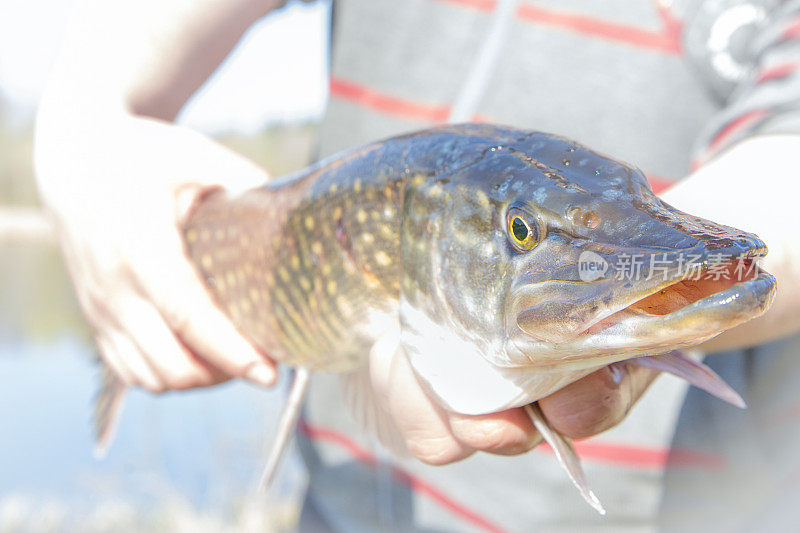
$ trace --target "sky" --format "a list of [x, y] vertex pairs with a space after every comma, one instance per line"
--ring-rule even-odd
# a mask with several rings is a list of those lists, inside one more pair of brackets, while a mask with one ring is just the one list
[[[327, 54], [327, 3], [302, 4], [294, 2], [281, 12], [269, 16], [252, 27], [215, 75], [195, 96], [181, 114], [178, 121], [207, 133], [253, 133], [274, 122], [314, 119], [323, 112], [327, 93], [327, 73], [324, 59]], [[6, 118], [14, 125], [24, 126], [29, 124], [62, 39], [71, 4], [71, 0], [0, 0], [0, 98], [4, 105]]]

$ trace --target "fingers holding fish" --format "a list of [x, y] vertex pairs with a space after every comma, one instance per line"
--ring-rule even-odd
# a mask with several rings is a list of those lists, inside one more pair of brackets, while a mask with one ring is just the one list
[[140, 386], [153, 393], [160, 393], [165, 391], [164, 385], [148, 363], [142, 353], [124, 331], [117, 330], [107, 332], [98, 336], [98, 345], [105, 362], [111, 366], [117, 374], [127, 385]]
[[543, 412], [553, 428], [560, 433], [574, 439], [586, 438], [610, 429], [622, 421], [636, 402], [660, 372], [629, 364], [623, 362], [614, 364], [598, 370], [542, 399], [538, 402]]
[[132, 295], [130, 271], [118, 250], [112, 247], [106, 247], [95, 251], [94, 255], [90, 257], [75, 253], [64, 245], [65, 257], [70, 273], [75, 280], [76, 294], [87, 319], [95, 334], [95, 339], [102, 359], [126, 385], [141, 386], [152, 392], [163, 392], [164, 386], [151, 367], [124, 327], [120, 312], [125, 309], [124, 300]]
[[542, 437], [534, 427], [530, 419], [520, 407], [500, 412], [484, 415], [464, 415], [456, 413], [448, 413], [448, 421], [454, 435], [460, 442], [477, 450], [502, 455], [515, 455], [524, 453], [532, 449], [543, 441]]
[[[103, 358], [126, 384], [142, 387], [154, 393], [216, 384], [238, 374], [228, 372], [204, 358], [204, 354], [193, 349], [177, 337], [174, 329], [165, 320], [165, 316], [174, 316], [178, 311], [173, 302], [179, 297], [180, 283], [173, 284], [172, 290], [164, 287], [171, 278], [160, 260], [138, 261], [141, 269], [131, 269], [132, 259], [122, 253], [107, 254], [109, 259], [90, 265], [79, 265], [85, 270], [100, 270], [113, 272], [113, 279], [108, 281], [108, 286], [99, 287], [91, 284], [83, 292], [81, 302], [89, 312], [91, 322], [96, 333]], [[159, 271], [163, 274], [157, 283], [152, 281]], [[158, 299], [149, 295], [158, 291], [161, 295]], [[241, 366], [246, 366], [252, 358]]]
[[[632, 407], [659, 373], [622, 362], [605, 367], [540, 400], [539, 404], [554, 429], [571, 438], [586, 438], [608, 430], [623, 420]], [[522, 409], [518, 408], [491, 414], [474, 416], [448, 413], [448, 421], [455, 437], [462, 443], [477, 450], [506, 455], [525, 453], [544, 441]]]
[[385, 396], [389, 404], [389, 410], [405, 440], [409, 452], [422, 461], [433, 465], [444, 465], [466, 458], [478, 450], [501, 455], [514, 455], [527, 452], [541, 442], [542, 438], [522, 409], [512, 409], [496, 413], [474, 416], [455, 413], [444, 409], [426, 393], [413, 371], [406, 357], [394, 357], [388, 376], [388, 391]]
[[475, 449], [459, 441], [451, 430], [446, 412], [429, 398], [419, 383], [406, 357], [393, 357], [386, 396], [388, 403], [388, 409], [405, 441], [409, 452], [423, 462], [434, 465], [444, 465], [463, 459], [474, 453]]
[[214, 385], [229, 378], [226, 374], [187, 349], [175, 336], [158, 311], [151, 303], [136, 295], [131, 295], [116, 305], [119, 309], [118, 316], [121, 326], [141, 358], [147, 363], [149, 368], [154, 372], [164, 390], [182, 390], [190, 388]]
[[[185, 357], [197, 359], [211, 367], [214, 378], [206, 377], [211, 383], [222, 380], [219, 376], [244, 378], [258, 385], [267, 387], [274, 384], [277, 374], [274, 362], [249, 343], [213, 302], [192, 267], [181, 254], [171, 262], [176, 273], [169, 276], [144, 273], [141, 284], [147, 297], [153, 301], [161, 316], [166, 327], [173, 333], [177, 343], [183, 347]], [[209, 372], [201, 370], [202, 364], [194, 361], [195, 372]]]

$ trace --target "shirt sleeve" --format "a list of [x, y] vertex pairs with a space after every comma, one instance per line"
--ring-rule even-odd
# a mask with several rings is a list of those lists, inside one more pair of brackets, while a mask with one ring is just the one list
[[[738, 55], [741, 74], [730, 81], [726, 94], [722, 95], [723, 107], [709, 122], [697, 142], [692, 167], [700, 166], [736, 143], [755, 135], [784, 133], [800, 135], [800, 0], [790, 0], [770, 10], [751, 11], [751, 25], [744, 29], [745, 37], [733, 38], [737, 28], [735, 15], [722, 13], [710, 26], [703, 44], [706, 49], [706, 69], [719, 71], [725, 68], [725, 63]], [[720, 37], [726, 30], [726, 24], [731, 38]], [[742, 2], [740, 6], [755, 4]], [[741, 10], [739, 16], [746, 16]]]

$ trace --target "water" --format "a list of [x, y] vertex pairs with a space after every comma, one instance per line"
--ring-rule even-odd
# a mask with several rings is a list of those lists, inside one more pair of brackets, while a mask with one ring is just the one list
[[[97, 370], [87, 344], [67, 337], [51, 344], [16, 343], [0, 346], [0, 374], [3, 378], [0, 403], [0, 532], [19, 514], [26, 526], [35, 527], [34, 511], [46, 508], [59, 510], [59, 525], [82, 523], [116, 506], [131, 513], [138, 523], [159, 520], [173, 508], [180, 507], [188, 514], [209, 514], [221, 524], [236, 524], [243, 506], [257, 504], [254, 483], [282, 401], [282, 390], [262, 390], [244, 383], [232, 383], [209, 389], [156, 396], [133, 390], [127, 400], [117, 437], [106, 459], [99, 462], [92, 457], [91, 403], [97, 387]], [[294, 457], [282, 475], [283, 486], [270, 495], [271, 505], [282, 505], [293, 498], [300, 474]]]
[[268, 498], [254, 491], [266, 447], [270, 443], [284, 396], [285, 376], [280, 386], [268, 391], [239, 381], [211, 388], [155, 396], [136, 390], [129, 393], [117, 437], [104, 462], [93, 459], [92, 403], [99, 386], [95, 351], [57, 251], [51, 244], [5, 244], [0, 249], [0, 450], [0, 531], [170, 531], [185, 529], [193, 531], [266, 531], [288, 529], [294, 523], [305, 477], [298, 458], [291, 455]]

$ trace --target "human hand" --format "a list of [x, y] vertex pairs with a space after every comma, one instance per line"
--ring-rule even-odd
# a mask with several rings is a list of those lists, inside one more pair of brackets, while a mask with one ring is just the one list
[[[411, 454], [422, 461], [430, 464], [443, 465], [463, 459], [478, 451], [504, 455], [524, 454], [544, 440], [521, 407], [496, 413], [476, 416], [462, 415], [445, 410], [427, 395], [418, 381], [406, 357], [395, 355], [388, 364], [378, 364], [373, 372], [373, 384], [384, 407], [392, 416]], [[563, 435], [576, 439], [590, 437], [611, 428], [621, 422], [657, 375], [657, 371], [624, 362], [620, 362], [600, 369], [537, 402], [553, 428]]]
[[108, 123], [101, 137], [88, 132], [77, 140], [60, 138], [58, 125], [40, 120], [37, 142], [37, 172], [41, 196], [55, 223], [61, 246], [81, 307], [92, 328], [103, 359], [127, 385], [140, 385], [152, 392], [211, 385], [233, 377], [242, 377], [266, 387], [276, 381], [275, 363], [252, 346], [214, 304], [185, 255], [178, 227], [196, 198], [215, 187], [219, 176], [239, 176], [239, 183], [229, 179], [225, 186], [244, 187], [265, 181], [266, 175], [235, 155], [194, 132], [162, 123], [128, 116]]

